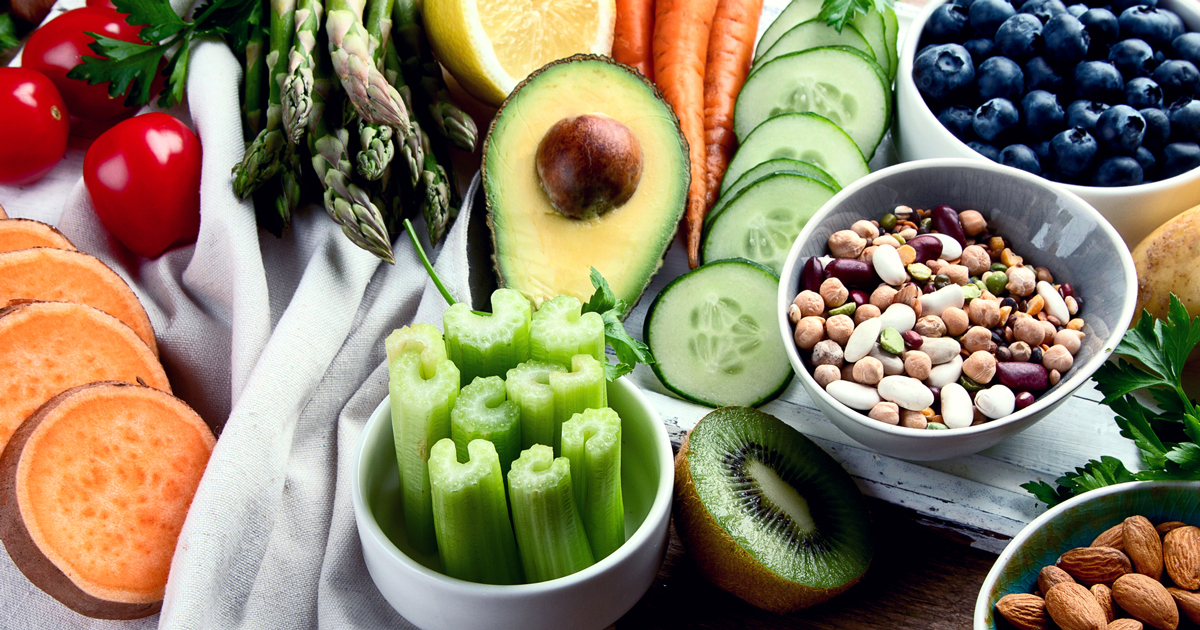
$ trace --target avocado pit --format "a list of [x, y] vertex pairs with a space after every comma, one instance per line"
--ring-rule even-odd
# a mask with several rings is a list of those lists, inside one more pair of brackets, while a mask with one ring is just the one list
[[604, 114], [593, 113], [561, 119], [548, 130], [539, 144], [535, 161], [539, 182], [554, 209], [568, 218], [583, 219], [596, 217], [623, 205], [632, 197], [640, 181], [643, 163], [642, 150], [636, 137], [626, 125]]

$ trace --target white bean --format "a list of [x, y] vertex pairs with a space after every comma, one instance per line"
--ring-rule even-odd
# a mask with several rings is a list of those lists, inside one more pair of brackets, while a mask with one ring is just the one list
[[1071, 317], [1064, 300], [1057, 290], [1049, 283], [1045, 281], [1039, 281], [1036, 286], [1037, 293], [1044, 299], [1044, 307], [1048, 314], [1053, 316], [1058, 319], [1061, 323], [1065, 324]]
[[885, 376], [890, 375], [897, 375], [905, 373], [904, 362], [901, 357], [882, 350], [878, 345], [874, 345], [868, 355], [880, 361], [883, 366]]
[[878, 384], [878, 395], [887, 400], [893, 402], [906, 409], [917, 411], [930, 407], [934, 401], [933, 393], [920, 381], [909, 376], [885, 376]]
[[953, 260], [961, 257], [963, 250], [962, 246], [953, 238], [947, 235], [939, 233], [932, 233], [931, 235], [939, 239], [942, 243], [942, 252], [939, 258], [943, 260]]
[[902, 333], [912, 329], [915, 325], [916, 321], [916, 315], [914, 310], [910, 306], [900, 303], [896, 303], [889, 306], [880, 317], [881, 322], [881, 328], [893, 328]]
[[965, 302], [962, 286], [956, 284], [952, 284], [929, 294], [923, 294], [919, 298], [924, 316], [932, 315], [940, 317], [945, 310], [952, 307], [962, 309]]
[[1011, 414], [1015, 408], [1015, 394], [1007, 387], [1003, 385], [995, 385], [989, 388], [977, 392], [975, 398], [975, 407], [986, 416], [992, 419], [997, 419]]
[[931, 387], [944, 387], [949, 384], [957, 382], [961, 376], [963, 361], [961, 354], [953, 358], [950, 362], [936, 366], [931, 369], [929, 377], [924, 381]]
[[838, 380], [829, 383], [826, 387], [826, 391], [835, 399], [849, 407], [859, 410], [868, 410], [881, 401], [875, 388], [866, 386], [846, 380]]
[[872, 259], [872, 264], [878, 276], [887, 284], [897, 286], [908, 280], [908, 276], [903, 264], [900, 259], [897, 249], [890, 247], [881, 247], [874, 252]]
[[880, 318], [873, 318], [865, 321], [856, 328], [847, 342], [844, 352], [844, 362], [849, 363], [854, 363], [866, 356], [874, 346], [882, 329]]
[[941, 388], [940, 394], [941, 408], [941, 414], [945, 425], [950, 428], [962, 428], [970, 426], [974, 419], [974, 412], [970, 395], [965, 388], [957, 383], [949, 383]]
[[960, 356], [961, 347], [958, 341], [952, 338], [948, 337], [933, 338], [929, 337], [923, 337], [922, 344], [919, 349], [930, 357], [931, 364], [935, 366], [949, 362], [955, 358]]

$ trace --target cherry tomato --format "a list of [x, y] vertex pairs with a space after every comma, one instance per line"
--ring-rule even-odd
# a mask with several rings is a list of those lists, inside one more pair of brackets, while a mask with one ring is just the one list
[[51, 80], [39, 72], [19, 67], [0, 67], [0, 143], [0, 184], [21, 185], [37, 181], [52, 169], [61, 159], [66, 149], [70, 128], [68, 111], [62, 97]]
[[86, 0], [86, 6], [91, 7], [102, 7], [111, 9], [116, 10], [116, 7], [112, 0]]
[[195, 134], [179, 120], [165, 113], [148, 113], [120, 122], [96, 139], [86, 153], [83, 166], [84, 181], [100, 220], [112, 235], [134, 253], [149, 258], [156, 257], [171, 247], [194, 242], [198, 234], [200, 219], [201, 144]]
[[22, 66], [44, 73], [55, 83], [72, 113], [77, 117], [92, 120], [106, 120], [131, 114], [138, 108], [124, 106], [124, 97], [110, 97], [108, 93], [109, 83], [89, 85], [83, 80], [66, 78], [67, 73], [81, 62], [81, 56], [98, 57], [88, 46], [94, 41], [86, 32], [92, 32], [123, 41], [140, 42], [138, 35], [141, 27], [129, 25], [125, 20], [126, 16], [108, 8], [90, 6], [68, 11], [51, 20], [31, 34], [22, 54]]

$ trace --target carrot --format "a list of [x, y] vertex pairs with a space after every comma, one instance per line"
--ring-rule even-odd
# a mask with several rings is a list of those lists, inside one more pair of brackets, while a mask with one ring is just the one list
[[650, 81], [654, 81], [654, 69], [652, 53], [653, 45], [655, 6], [655, 0], [615, 0], [616, 19], [612, 55], [616, 61], [632, 66], [640, 72]]
[[[706, 145], [706, 212], [715, 204], [726, 168], [735, 148], [736, 138], [733, 128], [733, 118], [735, 102], [751, 67], [754, 45], [764, 0], [719, 0], [709, 41], [704, 88], [705, 137]], [[699, 226], [690, 226], [698, 232], [694, 238], [699, 239]]]
[[37, 221], [25, 219], [0, 219], [0, 253], [36, 247], [45, 247], [69, 250], [76, 250], [73, 244], [62, 234], [50, 225]]
[[153, 353], [157, 354], [154, 332], [148, 317], [137, 297], [123, 279], [99, 260], [81, 252], [44, 248], [34, 248], [0, 253], [0, 307], [14, 300], [30, 300], [76, 302], [93, 306], [121, 320], [137, 333]]
[[133, 619], [150, 615], [160, 610], [170, 565], [181, 528], [216, 441], [211, 431], [189, 406], [169, 394], [146, 387], [118, 382], [99, 382], [77, 386], [51, 399], [19, 427], [0, 461], [0, 535], [15, 564], [37, 586], [79, 614], [106, 619]]
[[689, 266], [694, 269], [699, 263], [699, 237], [704, 215], [706, 195], [704, 125], [704, 82], [709, 36], [718, 0], [657, 0], [653, 44], [655, 77], [659, 88], [679, 119], [682, 132], [689, 145], [690, 171], [691, 175], [685, 221], [687, 231]]

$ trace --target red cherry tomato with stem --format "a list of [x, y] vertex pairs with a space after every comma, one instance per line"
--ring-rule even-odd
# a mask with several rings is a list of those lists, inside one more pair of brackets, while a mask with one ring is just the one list
[[67, 145], [70, 127], [68, 110], [60, 94], [50, 79], [40, 73], [26, 68], [0, 67], [0, 122], [0, 176], [0, 184], [21, 185], [32, 183], [45, 175], [61, 160]]
[[88, 120], [106, 120], [135, 113], [137, 107], [124, 107], [124, 96], [112, 97], [108, 95], [109, 83], [90, 85], [84, 80], [67, 78], [67, 73], [81, 62], [81, 56], [98, 57], [88, 46], [95, 40], [85, 33], [92, 32], [123, 41], [140, 43], [139, 32], [142, 27], [129, 25], [125, 20], [127, 16], [108, 8], [90, 6], [68, 11], [51, 20], [31, 34], [22, 53], [22, 66], [41, 72], [50, 78], [58, 88], [73, 115]]
[[142, 115], [120, 122], [95, 140], [85, 155], [83, 167], [84, 180], [99, 219], [113, 236], [130, 250], [143, 257], [152, 258], [173, 247], [194, 242], [198, 234], [200, 219], [201, 144], [198, 138], [185, 124], [168, 114], [155, 112]]

